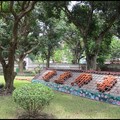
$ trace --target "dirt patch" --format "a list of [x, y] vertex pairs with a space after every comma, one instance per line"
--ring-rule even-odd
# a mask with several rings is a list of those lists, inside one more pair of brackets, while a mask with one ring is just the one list
[[0, 90], [0, 96], [11, 96], [13, 94], [10, 92], [6, 92], [6, 89], [5, 91], [2, 87]]

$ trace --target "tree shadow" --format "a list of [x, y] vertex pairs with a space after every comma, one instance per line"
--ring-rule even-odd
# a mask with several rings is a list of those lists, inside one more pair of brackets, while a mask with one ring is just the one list
[[52, 115], [54, 114], [49, 114], [42, 112], [41, 112], [37, 115], [34, 117], [28, 115], [27, 113], [23, 112], [22, 114], [17, 116], [17, 119], [56, 119], [56, 116]]

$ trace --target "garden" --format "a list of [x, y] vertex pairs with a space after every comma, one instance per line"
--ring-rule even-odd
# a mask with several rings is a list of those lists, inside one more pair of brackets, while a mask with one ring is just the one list
[[94, 100], [110, 103], [111, 104], [120, 105], [120, 88], [119, 90], [120, 82], [120, 72], [115, 72], [117, 73], [111, 72], [102, 72], [92, 71], [88, 71], [69, 69], [54, 69], [48, 68], [50, 69], [44, 69], [41, 73], [37, 75], [32, 79], [32, 83], [41, 83], [55, 90], [66, 93], [79, 96], [88, 98]]
[[[55, 91], [54, 92], [54, 98], [51, 102], [49, 106], [46, 106], [40, 118], [44, 118], [45, 117], [49, 119], [51, 118], [52, 119], [105, 119], [103, 118], [110, 119], [119, 119], [120, 117], [120, 111], [119, 106], [114, 105], [102, 102], [96, 101], [95, 101], [81, 97], [76, 96], [59, 92]], [[0, 106], [1, 104], [0, 111], [0, 119], [16, 119], [24, 114], [25, 111], [14, 102], [12, 96], [0, 96]], [[31, 84], [31, 82], [24, 80], [15, 80], [15, 87], [17, 88], [24, 85], [26, 83]], [[0, 76], [0, 81], [4, 82], [3, 77], [4, 76]], [[19, 75], [18, 77], [20, 77]]]
[[[1, 1], [0, 6], [0, 79], [0, 119], [45, 119], [76, 118], [80, 119], [87, 118], [91, 119], [92, 118], [120, 118], [119, 111], [120, 113], [120, 8], [120, 2], [116, 1], [56, 1]], [[73, 65], [73, 68], [69, 67]]]

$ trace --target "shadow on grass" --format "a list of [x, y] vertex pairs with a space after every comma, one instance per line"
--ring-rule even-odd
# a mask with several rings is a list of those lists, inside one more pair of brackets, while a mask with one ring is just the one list
[[49, 114], [42, 112], [38, 115], [34, 117], [28, 115], [24, 112], [25, 113], [20, 113], [22, 114], [18, 116], [17, 119], [56, 119], [56, 117], [54, 115], [50, 114]]

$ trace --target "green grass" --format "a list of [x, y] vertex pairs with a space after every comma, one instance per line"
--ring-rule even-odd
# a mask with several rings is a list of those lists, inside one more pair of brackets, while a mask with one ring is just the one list
[[55, 97], [55, 98], [49, 107], [50, 108], [46, 108], [45, 112], [47, 112], [56, 115], [56, 117], [60, 119], [61, 117], [61, 119], [66, 118], [73, 119], [71, 118], [78, 119], [76, 118], [83, 119], [98, 119], [96, 118], [100, 119], [109, 118], [109, 119], [120, 118], [120, 107], [118, 106], [113, 105], [97, 101], [84, 98], [76, 96], [70, 95], [64, 93], [56, 92]]
[[[24, 84], [25, 83], [31, 83], [29, 81], [23, 80], [16, 80], [15, 78], [14, 82], [15, 84], [14, 85], [16, 88], [19, 87], [19, 86]], [[16, 78], [32, 78], [30, 79], [34, 78], [32, 77], [28, 76], [30, 77], [24, 76], [25, 77], [21, 76], [16, 76]], [[3, 76], [0, 76], [0, 83], [4, 83], [3, 84], [5, 83], [4, 80]]]
[[[44, 112], [50, 114], [54, 115], [55, 117], [56, 118], [61, 119], [65, 118], [66, 119], [102, 119], [119, 119], [120, 117], [120, 107], [118, 106], [106, 103], [93, 100], [88, 99], [81, 97], [71, 95], [62, 93], [60, 92], [56, 92], [55, 90], [55, 97], [49, 106], [44, 109]], [[12, 97], [10, 96], [0, 96], [0, 119], [12, 119], [17, 118], [17, 116], [21, 114], [24, 111], [20, 108], [14, 103]], [[29, 81], [25, 81], [15, 80], [14, 85], [15, 83], [15, 87], [19, 87], [19, 86], [24, 84], [25, 83], [30, 83]], [[0, 82], [5, 82], [2, 80], [3, 78], [1, 75], [0, 77]]]

